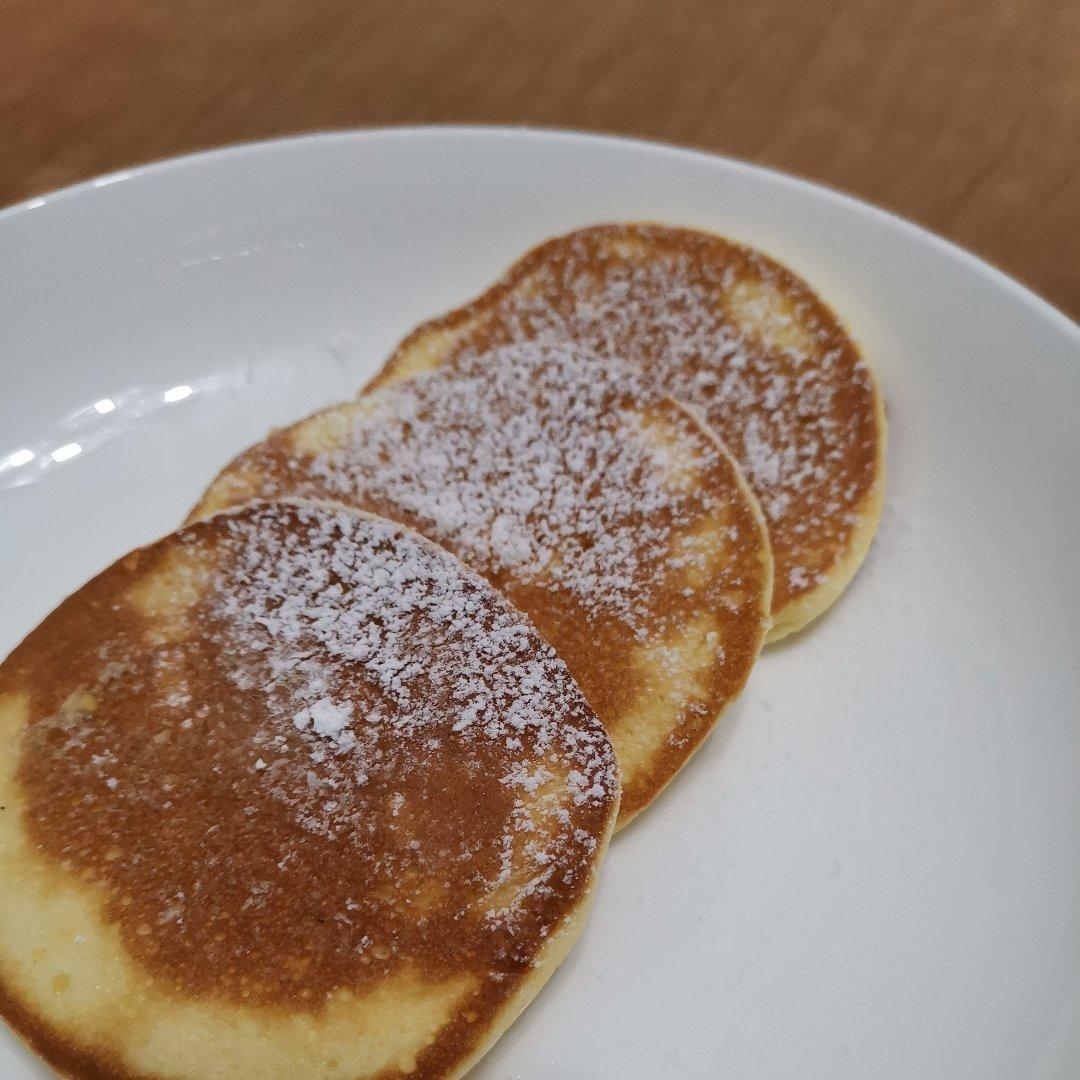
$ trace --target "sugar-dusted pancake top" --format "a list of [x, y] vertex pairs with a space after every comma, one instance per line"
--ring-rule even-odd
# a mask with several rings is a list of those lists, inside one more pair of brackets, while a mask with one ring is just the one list
[[610, 743], [565, 666], [520, 613], [444, 550], [388, 521], [328, 506], [258, 505], [195, 524], [116, 563], [60, 606], [0, 667], [0, 1010], [52, 1063], [78, 1077], [229, 1078], [458, 1076], [532, 995], [568, 946], [616, 813], [619, 784]]
[[578, 343], [607, 361], [615, 358], [637, 364], [661, 391], [699, 408], [738, 461], [766, 513], [776, 568], [773, 597], [773, 640], [805, 624], [833, 601], [855, 571], [870, 542], [880, 510], [885, 416], [873, 376], [839, 321], [803, 281], [762, 253], [701, 232], [650, 225], [613, 225], [587, 228], [547, 242], [521, 258], [496, 285], [470, 305], [421, 326], [404, 341], [373, 384], [373, 388], [464, 355], [474, 355], [506, 342], [532, 340]]
[[526, 612], [568, 665], [610, 734], [622, 768], [622, 823], [649, 802], [684, 763], [743, 684], [761, 645], [768, 621], [771, 560], [760, 511], [729, 456], [695, 418], [671, 400], [648, 399], [630, 371], [600, 364], [574, 348], [526, 343], [461, 361], [359, 400], [317, 414], [241, 454], [217, 479], [194, 514], [204, 514], [254, 498], [290, 496], [336, 500], [400, 520], [451, 549]]

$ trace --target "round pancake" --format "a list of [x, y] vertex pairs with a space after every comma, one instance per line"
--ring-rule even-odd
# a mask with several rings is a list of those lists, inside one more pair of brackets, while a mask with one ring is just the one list
[[549, 241], [526, 254], [492, 288], [464, 307], [420, 326], [401, 343], [371, 387], [379, 387], [460, 356], [479, 353], [510, 341], [537, 340], [580, 343], [605, 361], [616, 359], [636, 364], [662, 392], [699, 409], [738, 461], [765, 511], [775, 562], [771, 642], [799, 629], [832, 604], [853, 576], [868, 549], [880, 517], [884, 482], [885, 419], [882, 400], [871, 372], [837, 318], [803, 281], [762, 253], [698, 231], [632, 224], [589, 227]]
[[602, 366], [576, 349], [525, 344], [461, 362], [360, 400], [323, 411], [246, 451], [223, 471], [193, 513], [198, 517], [253, 498], [296, 497], [334, 500], [397, 519], [445, 545], [527, 613], [568, 666], [612, 738], [622, 774], [621, 826], [648, 804], [684, 764], [746, 681], [768, 625], [771, 558], [761, 513], [732, 460], [697, 420], [672, 401], [640, 401], [630, 372]]
[[185, 528], [118, 561], [56, 609], [0, 667], [0, 1012], [56, 1069], [79, 1078], [170, 1080], [342, 1080], [461, 1076], [538, 991], [579, 931], [593, 879], [617, 815], [618, 779], [610, 742], [564, 665], [519, 612], [444, 550], [392, 522], [332, 507], [279, 504], [254, 506]]

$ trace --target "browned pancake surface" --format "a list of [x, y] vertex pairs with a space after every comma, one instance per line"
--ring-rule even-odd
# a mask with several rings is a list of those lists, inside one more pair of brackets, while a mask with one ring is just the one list
[[322, 412], [248, 450], [223, 471], [194, 512], [195, 517], [253, 498], [289, 496], [338, 500], [400, 520], [450, 548], [526, 612], [568, 665], [612, 737], [623, 773], [622, 824], [648, 803], [684, 763], [746, 680], [767, 628], [771, 560], [761, 516], [734, 463], [693, 417], [670, 400], [643, 402], [631, 373], [603, 368], [573, 348], [524, 345], [461, 362], [356, 402]]
[[836, 317], [800, 278], [759, 252], [701, 232], [651, 225], [610, 225], [583, 229], [543, 244], [520, 259], [497, 284], [471, 304], [419, 327], [403, 342], [371, 387], [375, 388], [463, 355], [475, 355], [507, 342], [530, 340], [570, 342], [585, 346], [603, 360], [636, 363], [661, 391], [700, 409], [739, 462], [766, 515], [776, 569], [773, 591], [773, 640], [800, 627], [830, 605], [853, 574], [869, 545], [880, 510], [884, 446], [884, 416], [872, 374]]
[[[356, 1001], [353, 1041], [384, 1037], [363, 1027], [364, 1002], [399, 986], [406, 1005], [432, 997], [447, 1014], [430, 1022], [430, 1037], [378, 1071], [350, 1070], [343, 1055], [305, 1076], [448, 1076], [481, 1045], [540, 957], [582, 902], [613, 820], [619, 789], [609, 742], [562, 662], [507, 602], [435, 545], [386, 521], [323, 506], [258, 505], [197, 524], [123, 559], [71, 597], [22, 643], [0, 669], [0, 700], [26, 718], [5, 753], [17, 756], [7, 793], [21, 802], [22, 841], [49, 870], [91, 891], [135, 970], [165, 1002], [195, 1002], [239, 1016], [323, 1018]], [[0, 946], [4, 1012], [46, 1055], [78, 1076], [187, 1076], [136, 1064], [138, 1052], [55, 1025]], [[95, 994], [93, 987], [56, 977], [58, 995]]]

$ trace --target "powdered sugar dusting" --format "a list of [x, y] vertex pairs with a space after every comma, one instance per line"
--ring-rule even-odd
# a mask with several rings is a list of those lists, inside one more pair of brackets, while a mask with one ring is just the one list
[[[212, 592], [217, 615], [228, 629], [221, 641], [229, 678], [240, 687], [260, 686], [272, 713], [281, 717], [265, 740], [269, 746], [285, 735], [306, 744], [316, 765], [345, 750], [349, 766], [368, 777], [379, 765], [371, 751], [371, 733], [391, 730], [438, 749], [440, 733], [517, 748], [524, 756], [555, 754], [587, 772], [593, 797], [610, 798], [612, 786], [610, 753], [564, 666], [522, 618], [444, 553], [391, 523], [325, 508], [287, 507], [306, 530], [303, 545], [279, 525], [280, 509], [267, 508], [225, 519], [236, 559], [231, 578]], [[513, 763], [504, 779], [520, 775], [522, 763]]]
[[586, 229], [549, 243], [524, 258], [477, 307], [476, 323], [455, 347], [455, 357], [480, 355], [496, 344], [527, 341], [581, 345], [609, 363], [615, 360], [631, 364], [655, 389], [700, 408], [735, 456], [760, 500], [769, 525], [778, 572], [773, 605], [780, 606], [818, 583], [844, 549], [861, 504], [875, 479], [878, 432], [871, 375], [842, 329], [805, 286], [765, 257], [704, 235], [650, 226], [614, 226]]
[[322, 496], [367, 505], [411, 523], [428, 535], [445, 543], [485, 577], [573, 594], [586, 614], [613, 616], [641, 634], [649, 620], [647, 600], [669, 571], [672, 532], [716, 509], [715, 492], [682, 487], [673, 477], [676, 468], [706, 470], [715, 464], [719, 452], [700, 436], [671, 445], [650, 435], [642, 402], [651, 395], [631, 371], [564, 345], [522, 344], [467, 359], [368, 398], [353, 410], [349, 435], [334, 451], [290, 462], [284, 475], [263, 489]]

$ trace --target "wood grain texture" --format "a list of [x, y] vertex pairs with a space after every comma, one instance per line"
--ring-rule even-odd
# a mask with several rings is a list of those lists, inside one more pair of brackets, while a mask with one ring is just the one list
[[623, 133], [693, 145], [760, 162], [843, 188], [928, 225], [1005, 268], [1075, 317], [1080, 311], [1080, 0], [739, 0], [606, 0], [146, 0], [0, 1], [0, 205], [114, 168], [223, 143], [333, 127], [455, 121], [526, 123]]

